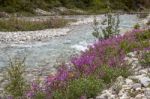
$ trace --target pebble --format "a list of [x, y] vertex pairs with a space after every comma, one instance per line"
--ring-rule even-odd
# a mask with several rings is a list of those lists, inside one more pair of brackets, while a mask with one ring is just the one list
[[149, 99], [150, 99], [150, 88], [146, 88], [144, 92], [145, 96]]
[[144, 95], [143, 94], [139, 94], [134, 98], [137, 99], [144, 99]]
[[132, 85], [133, 84], [133, 80], [129, 79], [126, 79], [125, 81], [127, 85]]
[[96, 97], [96, 99], [108, 99], [107, 95], [106, 94], [102, 94], [102, 95]]
[[141, 88], [143, 86], [139, 83], [136, 83], [132, 85], [132, 88], [136, 90], [137, 88]]
[[138, 80], [140, 80], [141, 84], [145, 85], [143, 86], [145, 87], [149, 86], [150, 82], [150, 78], [148, 77], [142, 77]]
[[128, 95], [125, 93], [119, 98], [122, 99], [130, 99]]

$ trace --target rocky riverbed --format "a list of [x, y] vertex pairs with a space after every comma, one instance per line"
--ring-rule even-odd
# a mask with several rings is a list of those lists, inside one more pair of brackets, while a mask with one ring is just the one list
[[[70, 17], [66, 16], [63, 18], [68, 19], [73, 19], [78, 21], [74, 22], [70, 22], [67, 27], [61, 28], [40, 30], [32, 31], [25, 31], [9, 32], [0, 32], [0, 44], [9, 44], [11, 43], [16, 44], [25, 43], [32, 42], [45, 41], [51, 38], [56, 37], [67, 35], [71, 29], [71, 26], [77, 25], [90, 23], [93, 22], [93, 16], [83, 17], [83, 15], [80, 19], [80, 16], [76, 17]], [[45, 17], [41, 17], [27, 18], [26, 17], [22, 18], [23, 20], [30, 21], [38, 21], [42, 20], [40, 21], [46, 20], [51, 17], [46, 16]], [[96, 16], [100, 18], [97, 20], [101, 20], [101, 17], [103, 17], [103, 15], [99, 16]]]
[[62, 28], [64, 29], [50, 29], [35, 31], [27, 31], [26, 33], [26, 31], [10, 32], [0, 32], [0, 43], [7, 43], [5, 44], [9, 43], [13, 43], [11, 42], [16, 43], [23, 43], [28, 42], [39, 41], [43, 41], [48, 39], [48, 38], [60, 36], [66, 35], [69, 31], [71, 29], [67, 28]]

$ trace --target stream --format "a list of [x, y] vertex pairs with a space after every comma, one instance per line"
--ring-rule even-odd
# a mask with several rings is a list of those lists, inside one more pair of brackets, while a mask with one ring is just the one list
[[[40, 42], [34, 42], [27, 44], [18, 44], [12, 45], [14, 44], [8, 44], [4, 47], [0, 47], [0, 68], [8, 66], [9, 60], [9, 58], [20, 57], [26, 57], [26, 65], [31, 67], [40, 66], [50, 65], [52, 66], [56, 65], [57, 62], [60, 62], [67, 61], [71, 56], [72, 55], [80, 53], [80, 51], [83, 51], [88, 48], [86, 47], [96, 40], [92, 35], [93, 27], [92, 29], [92, 24], [91, 22], [87, 22], [89, 23], [74, 25], [68, 26], [68, 27], [70, 30], [68, 34], [64, 36], [57, 37], [51, 38], [46, 41]], [[132, 28], [134, 24], [136, 24], [139, 20], [136, 15], [129, 15], [125, 14], [120, 16], [120, 25], [121, 33], [122, 33]], [[79, 16], [75, 17], [71, 17], [78, 20]], [[98, 18], [101, 18], [101, 16], [98, 16]], [[84, 19], [84, 16], [81, 17]]]

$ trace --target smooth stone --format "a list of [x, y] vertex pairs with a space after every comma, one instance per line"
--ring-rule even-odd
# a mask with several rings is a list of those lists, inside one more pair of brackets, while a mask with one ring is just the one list
[[142, 74], [147, 74], [148, 73], [148, 69], [143, 69], [138, 72]]
[[4, 89], [5, 88], [0, 88], [0, 91], [3, 91]]
[[126, 94], [125, 93], [118, 99], [130, 99], [130, 97]]
[[4, 81], [4, 77], [0, 77], [0, 83], [3, 79]]
[[110, 98], [111, 99], [116, 99], [116, 96], [115, 95], [111, 95]]
[[150, 84], [150, 78], [148, 77], [142, 77], [138, 80], [140, 80], [141, 84], [145, 85], [143, 86], [146, 87]]
[[125, 83], [124, 78], [121, 76], [119, 76], [116, 81], [117, 84], [121, 84], [121, 85]]
[[125, 81], [127, 85], [132, 85], [133, 84], [133, 80], [129, 79], [126, 79]]
[[134, 61], [138, 61], [138, 59], [136, 58], [130, 58]]
[[122, 89], [127, 90], [131, 89], [132, 86], [130, 85], [122, 85]]
[[139, 88], [136, 88], [136, 91], [141, 91], [143, 89]]
[[137, 99], [143, 99], [144, 97], [144, 95], [143, 94], [139, 94], [134, 98]]
[[144, 92], [145, 96], [149, 99], [150, 99], [150, 88], [146, 88]]
[[120, 96], [122, 96], [124, 93], [124, 89], [121, 89], [118, 94]]
[[139, 83], [136, 83], [132, 85], [132, 88], [136, 90], [137, 88], [141, 88], [143, 86]]
[[133, 52], [131, 52], [126, 55], [133, 57], [135, 56], [135, 53]]
[[96, 97], [96, 99], [108, 99], [108, 96], [106, 94], [102, 94], [102, 95]]
[[104, 90], [103, 89], [102, 94], [104, 94], [109, 90]]
[[128, 76], [128, 79], [137, 79], [138, 80], [143, 77], [148, 76], [146, 74], [142, 74], [140, 75]]

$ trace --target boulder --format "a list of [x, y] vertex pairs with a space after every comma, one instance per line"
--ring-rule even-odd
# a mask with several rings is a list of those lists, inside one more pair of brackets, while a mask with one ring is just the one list
[[38, 8], [35, 10], [35, 13], [38, 15], [44, 15], [44, 16], [48, 15], [52, 15], [52, 13], [46, 11]]

